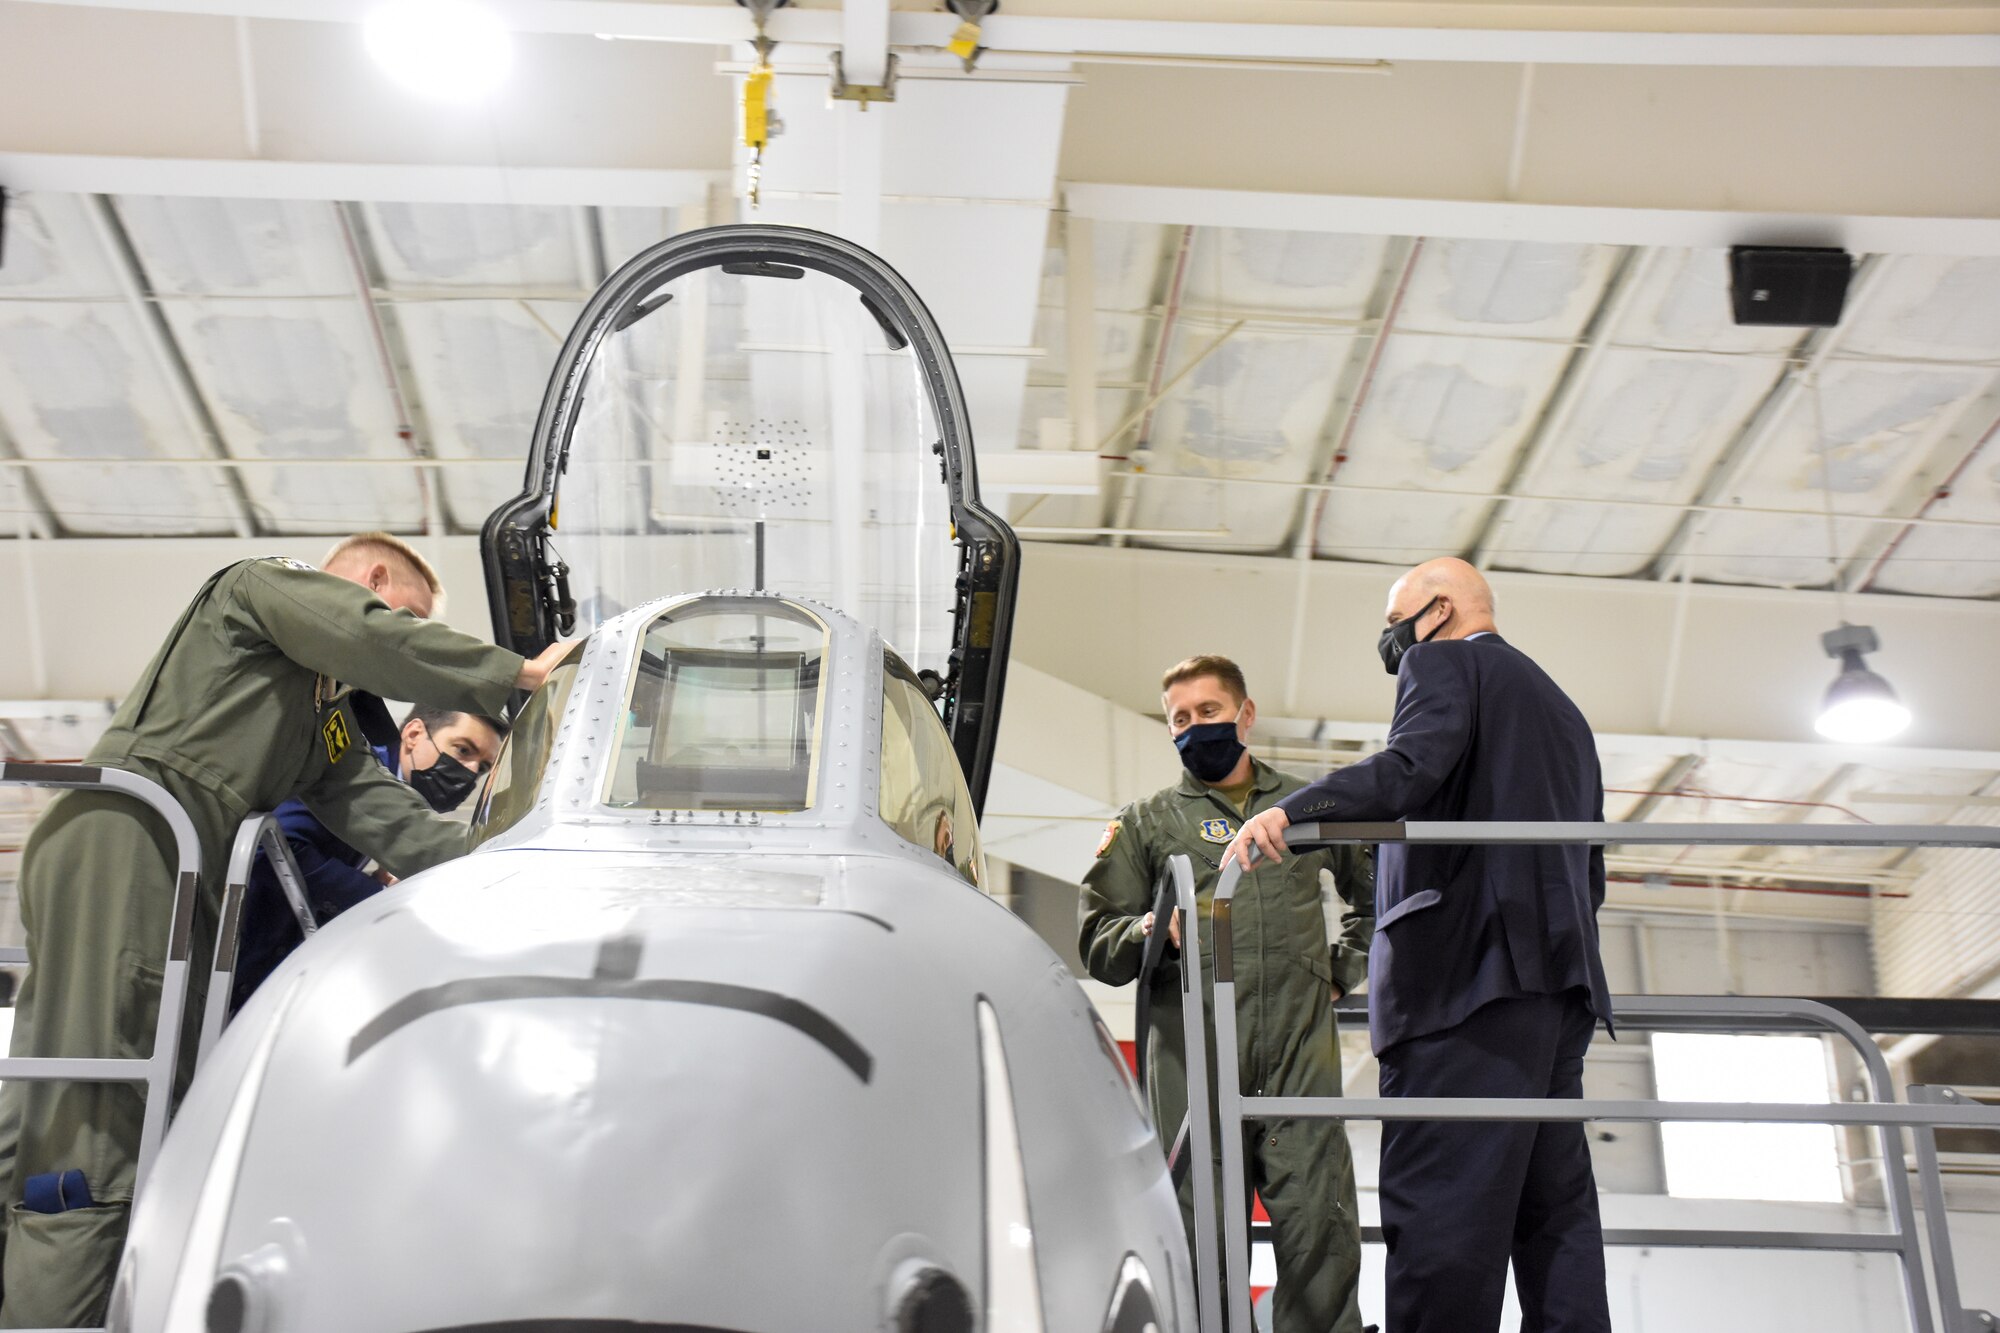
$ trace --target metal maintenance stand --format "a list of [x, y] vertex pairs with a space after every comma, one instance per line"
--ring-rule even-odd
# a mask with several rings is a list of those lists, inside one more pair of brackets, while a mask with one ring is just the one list
[[[1252, 1333], [1243, 1132], [1245, 1120], [1296, 1119], [1771, 1122], [1874, 1126], [1880, 1139], [1890, 1230], [1875, 1233], [1731, 1231], [1700, 1229], [1606, 1230], [1605, 1244], [1663, 1247], [1757, 1248], [1890, 1253], [1898, 1257], [1911, 1330], [1936, 1333], [1900, 1128], [1914, 1135], [1945, 1333], [1981, 1333], [1999, 1327], [1989, 1313], [1961, 1308], [1934, 1139], [1935, 1128], [1963, 1126], [2000, 1129], [2000, 1108], [1977, 1105], [1950, 1089], [1911, 1088], [1911, 1104], [1898, 1103], [1887, 1063], [1865, 1029], [1844, 1013], [1815, 1001], [1780, 998], [1637, 996], [1615, 998], [1617, 1023], [1633, 1029], [1726, 1032], [1820, 1030], [1841, 1036], [1854, 1047], [1868, 1073], [1869, 1101], [1819, 1105], [1573, 1099], [1244, 1097], [1238, 1071], [1231, 904], [1244, 870], [1234, 863], [1224, 870], [1213, 896], [1214, 1018], [1217, 1052], [1215, 1124], [1222, 1164], [1223, 1262], [1219, 1270], [1201, 1243], [1195, 1256], [1202, 1333]], [[1742, 824], [1415, 822], [1295, 825], [1286, 832], [1287, 845], [1299, 849], [1341, 844], [1588, 844], [2000, 848], [2000, 830], [1951, 826], [1746, 826]], [[1196, 1106], [1197, 1067], [1207, 1063], [1198, 1007], [1186, 1006], [1190, 1104]], [[1197, 1242], [1216, 1234], [1212, 1186], [1204, 1191], [1198, 1178], [1195, 1198]], [[1194, 1123], [1189, 1151], [1198, 1170], [1215, 1149], [1203, 1135], [1206, 1107]], [[1225, 1291], [1226, 1319], [1212, 1320], [1208, 1292]]]
[[309, 939], [319, 928], [305, 893], [304, 880], [274, 813], [251, 814], [238, 829], [229, 861], [214, 959], [195, 1068], [204, 1065], [228, 1018], [249, 877], [259, 848], [265, 852], [303, 935]]
[[[134, 1187], [135, 1202], [160, 1146], [170, 1112], [188, 982], [192, 926], [200, 869], [199, 842], [193, 824], [179, 803], [161, 786], [147, 778], [113, 768], [91, 765], [0, 762], [0, 786], [113, 791], [133, 797], [158, 813], [168, 823], [177, 847], [177, 876], [153, 1048], [148, 1059], [45, 1057], [0, 1058], [0, 1080], [136, 1083], [146, 1087], [142, 1134]], [[24, 950], [11, 950], [0, 956], [4, 962], [28, 962]]]

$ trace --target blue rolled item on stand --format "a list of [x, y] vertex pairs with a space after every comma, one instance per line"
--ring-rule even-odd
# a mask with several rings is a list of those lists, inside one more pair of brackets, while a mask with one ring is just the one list
[[76, 1209], [93, 1207], [95, 1203], [84, 1174], [79, 1168], [65, 1171], [44, 1173], [28, 1177], [24, 1187], [23, 1207], [30, 1211], [47, 1214], [56, 1214]]

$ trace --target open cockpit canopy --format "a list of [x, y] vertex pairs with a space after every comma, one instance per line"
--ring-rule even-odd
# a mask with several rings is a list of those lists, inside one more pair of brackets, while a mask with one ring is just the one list
[[940, 331], [911, 288], [880, 259], [836, 237], [787, 227], [727, 226], [690, 233], [644, 251], [601, 286], [567, 340], [540, 412], [523, 493], [488, 518], [481, 543], [498, 641], [526, 654], [656, 596], [708, 590], [775, 591], [831, 606], [872, 627], [913, 669], [938, 708], [977, 802], [983, 800], [1002, 688], [1017, 571], [1017, 544], [1005, 523], [982, 507], [962, 393]]

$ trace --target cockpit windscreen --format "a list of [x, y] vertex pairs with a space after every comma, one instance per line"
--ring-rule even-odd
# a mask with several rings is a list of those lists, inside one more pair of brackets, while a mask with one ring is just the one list
[[813, 806], [820, 744], [827, 627], [803, 607], [768, 598], [703, 599], [668, 610], [647, 626], [612, 761], [606, 803], [616, 808], [796, 812]]
[[934, 447], [940, 431], [915, 352], [854, 286], [819, 270], [758, 261], [711, 266], [682, 273], [615, 312], [586, 367], [556, 504], [553, 546], [569, 567], [582, 631], [647, 598], [674, 591], [769, 590], [823, 602], [869, 623], [917, 669], [947, 669], [957, 569], [948, 496]]

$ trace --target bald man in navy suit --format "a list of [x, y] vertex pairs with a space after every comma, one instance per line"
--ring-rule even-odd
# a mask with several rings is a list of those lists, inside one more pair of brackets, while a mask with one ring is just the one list
[[[1383, 845], [1377, 859], [1377, 928], [1369, 960], [1371, 1036], [1385, 1097], [1579, 1098], [1584, 1056], [1598, 1022], [1612, 1021], [1595, 920], [1604, 895], [1603, 851], [1593, 846]], [[1224, 859], [1243, 859], [1253, 843], [1265, 857], [1283, 859], [1282, 831], [1293, 822], [1442, 821], [1597, 821], [1603, 819], [1601, 777], [1593, 736], [1582, 714], [1540, 666], [1496, 633], [1491, 589], [1475, 568], [1460, 559], [1439, 559], [1417, 566], [1393, 585], [1379, 646], [1386, 668], [1397, 677], [1397, 705], [1385, 749], [1312, 783], [1245, 824]], [[1510, 1257], [1526, 1333], [1610, 1333], [1598, 1202], [1587, 1143], [1581, 1123], [1384, 1122], [1379, 1195], [1387, 1257], [1387, 1333], [1482, 1333], [1499, 1327]]]

